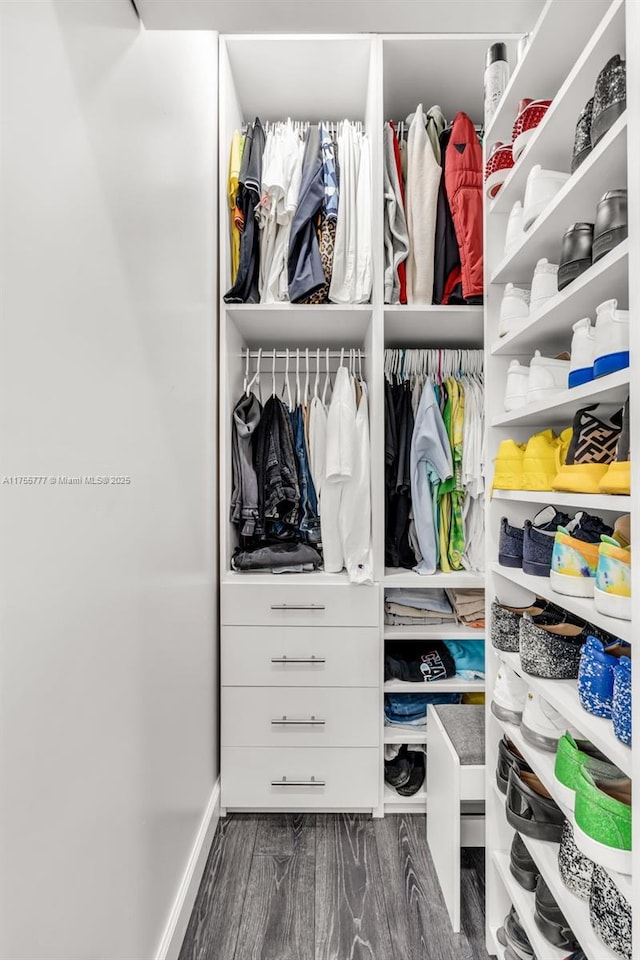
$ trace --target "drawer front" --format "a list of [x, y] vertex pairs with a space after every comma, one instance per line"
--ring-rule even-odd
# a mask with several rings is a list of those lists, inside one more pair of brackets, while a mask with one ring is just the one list
[[332, 585], [310, 584], [301, 576], [300, 584], [279, 585], [275, 576], [266, 584], [242, 583], [221, 584], [221, 623], [231, 625], [288, 626], [378, 626], [380, 617], [378, 586], [364, 586], [339, 583]]
[[221, 713], [222, 729], [221, 734], [222, 744], [226, 747], [374, 747], [379, 744], [381, 707], [378, 690], [350, 688], [257, 688], [223, 687]]
[[380, 754], [378, 748], [323, 749], [223, 747], [222, 756], [221, 798], [223, 807], [261, 810], [274, 808], [299, 810], [319, 808], [338, 808], [342, 810], [377, 807], [380, 782]]
[[223, 626], [221, 633], [221, 672], [223, 685], [238, 686], [275, 686], [378, 687], [380, 680], [380, 636], [378, 628], [272, 627]]

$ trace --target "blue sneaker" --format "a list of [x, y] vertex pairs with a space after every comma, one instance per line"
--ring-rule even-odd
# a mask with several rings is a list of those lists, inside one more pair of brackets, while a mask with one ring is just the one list
[[632, 741], [631, 724], [631, 686], [632, 682], [631, 671], [631, 659], [622, 655], [614, 667], [612, 718], [614, 731], [617, 738], [625, 744], [630, 746]]
[[620, 641], [605, 644], [602, 640], [590, 635], [582, 648], [578, 673], [578, 692], [580, 701], [583, 708], [594, 715], [608, 719], [612, 716], [614, 678], [614, 670], [622, 656], [630, 652], [630, 646]]

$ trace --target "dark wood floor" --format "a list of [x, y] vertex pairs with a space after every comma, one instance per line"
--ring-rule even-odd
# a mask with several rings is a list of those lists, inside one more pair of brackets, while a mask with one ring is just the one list
[[232, 815], [222, 821], [211, 850], [203, 880], [180, 954], [180, 960], [488, 960], [484, 944], [484, 850], [464, 850], [462, 856], [462, 934], [453, 935], [427, 847], [424, 815], [391, 815], [379, 820], [357, 815]]

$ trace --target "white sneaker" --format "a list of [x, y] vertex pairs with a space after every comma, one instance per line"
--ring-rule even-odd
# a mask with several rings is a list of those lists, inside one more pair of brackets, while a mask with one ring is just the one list
[[505, 239], [504, 252], [505, 257], [509, 255], [517, 246], [524, 236], [523, 221], [523, 216], [524, 212], [522, 202], [519, 200], [514, 203], [510, 212], [507, 224]]
[[527, 683], [520, 678], [512, 669], [504, 664], [501, 664], [497, 674], [491, 704], [491, 711], [496, 717], [504, 722], [520, 724], [522, 718], [527, 692]]
[[529, 317], [529, 307], [530, 293], [528, 289], [516, 286], [512, 283], [506, 283], [500, 308], [499, 323], [499, 336], [504, 336], [514, 328], [526, 322]]
[[580, 733], [574, 728], [569, 725], [561, 714], [537, 693], [533, 690], [529, 690], [526, 695], [521, 725], [521, 732], [524, 739], [533, 746], [543, 750], [555, 753], [558, 741], [563, 734], [568, 731], [575, 738], [581, 739]]
[[527, 398], [527, 405], [552, 399], [566, 390], [568, 385], [568, 379], [571, 363], [567, 353], [558, 358], [550, 358], [541, 356], [540, 351], [536, 351], [534, 356], [530, 362], [530, 368]]
[[525, 192], [523, 222], [523, 227], [526, 232], [532, 224], [559, 192], [570, 177], [570, 174], [557, 171], [543, 169], [538, 163], [532, 167], [528, 175]]
[[557, 264], [551, 264], [545, 257], [537, 262], [534, 273], [531, 286], [530, 311], [530, 316], [540, 313], [546, 303], [558, 294], [557, 277], [559, 268]]
[[520, 364], [518, 360], [514, 359], [510, 363], [507, 374], [506, 387], [504, 402], [504, 407], [505, 411], [509, 412], [525, 406], [527, 402], [527, 394], [529, 379], [529, 367]]
[[571, 361], [568, 384], [570, 388], [592, 381], [594, 377], [593, 367], [595, 356], [595, 328], [588, 316], [577, 321], [573, 326], [573, 336], [571, 346]]
[[625, 368], [629, 367], [629, 311], [617, 309], [617, 300], [613, 299], [601, 303], [596, 309], [595, 342], [594, 361], [593, 368], [594, 378], [604, 376]]

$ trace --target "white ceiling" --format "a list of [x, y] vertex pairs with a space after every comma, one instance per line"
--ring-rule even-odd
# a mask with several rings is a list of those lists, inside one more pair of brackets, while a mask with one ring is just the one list
[[149, 29], [210, 29], [225, 33], [459, 33], [505, 34], [526, 32], [533, 27], [544, 5], [544, 0], [134, 0], [143, 22]]

